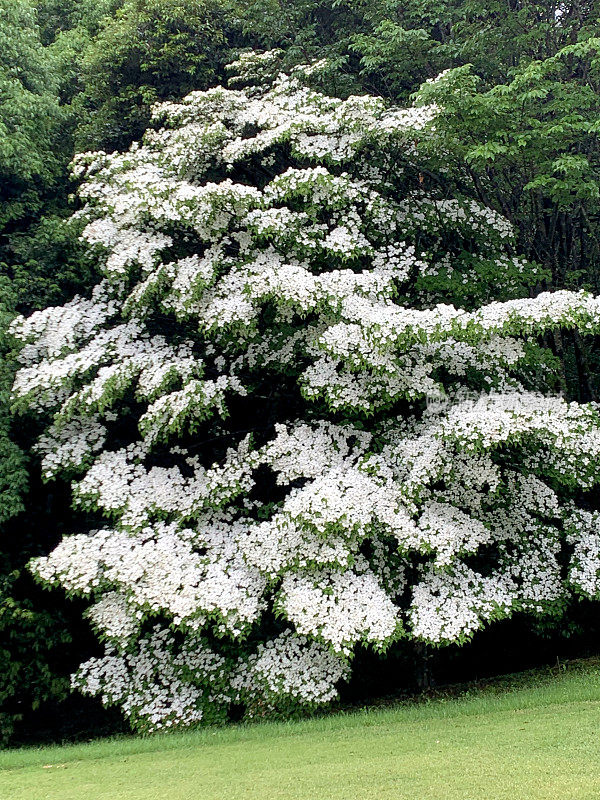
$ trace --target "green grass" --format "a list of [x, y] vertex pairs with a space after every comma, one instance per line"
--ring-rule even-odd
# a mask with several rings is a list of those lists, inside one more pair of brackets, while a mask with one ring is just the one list
[[11, 750], [0, 753], [0, 799], [7, 800], [485, 800], [598, 800], [600, 796], [600, 660], [573, 663], [566, 671], [528, 673], [482, 687], [470, 687], [466, 693], [415, 703], [343, 713], [297, 722], [247, 725], [143, 738], [127, 737], [76, 745]]

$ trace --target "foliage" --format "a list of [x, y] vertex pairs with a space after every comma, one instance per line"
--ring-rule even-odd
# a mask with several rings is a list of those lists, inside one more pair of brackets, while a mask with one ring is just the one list
[[37, 709], [44, 701], [64, 698], [69, 690], [68, 676], [57, 672], [52, 651], [72, 643], [68, 632], [61, 628], [61, 613], [55, 609], [42, 608], [29, 597], [19, 597], [18, 585], [22, 578], [22, 570], [16, 569], [6, 573], [3, 569], [0, 575], [0, 634], [3, 643], [0, 650], [0, 742], [5, 743], [9, 741], [13, 733], [15, 725], [29, 708]]
[[46, 188], [52, 186], [58, 178], [61, 162], [56, 152], [63, 118], [54, 94], [49, 64], [42, 57], [38, 30], [33, 10], [28, 0], [1, 0], [0, 9], [0, 236], [5, 234], [7, 228], [30, 217], [40, 209]]
[[600, 192], [597, 175], [599, 166], [598, 115], [600, 110], [598, 40], [593, 38], [565, 48], [543, 61], [535, 61], [514, 71], [509, 81], [482, 92], [469, 66], [447, 72], [444, 79], [422, 93], [423, 102], [440, 102], [446, 110], [440, 121], [449, 135], [447, 143], [460, 170], [466, 164], [469, 170], [465, 177], [481, 200], [499, 208], [519, 227], [520, 241], [529, 256], [551, 269], [553, 286], [577, 285], [582, 276], [594, 286], [598, 284], [598, 232], [596, 222]]
[[71, 226], [65, 226], [65, 218], [70, 214], [67, 197], [70, 187], [68, 164], [72, 157], [74, 120], [71, 110], [61, 101], [62, 81], [58, 55], [49, 47], [43, 47], [33, 8], [27, 1], [20, 0], [1, 6], [0, 31], [2, 50], [0, 57], [0, 80], [4, 81], [0, 121], [3, 133], [0, 155], [0, 176], [2, 187], [3, 210], [0, 216], [0, 255], [2, 273], [12, 279], [12, 290], [16, 292], [16, 303], [22, 309], [40, 308], [51, 302], [60, 302], [90, 281], [89, 272], [77, 254], [77, 234]]
[[7, 358], [6, 330], [14, 314], [14, 295], [6, 278], [0, 278], [0, 421], [0, 526], [23, 510], [22, 495], [27, 485], [23, 454], [11, 440], [10, 433], [10, 416], [9, 412], [10, 390], [14, 373]]
[[[40, 212], [47, 191], [59, 178], [61, 162], [56, 150], [63, 119], [55, 94], [51, 71], [43, 56], [33, 8], [26, 0], [0, 0], [0, 264], [3, 274], [11, 271], [4, 261], [10, 258], [10, 235], [21, 226], [25, 226]], [[51, 671], [46, 658], [56, 633], [55, 622], [47, 611], [36, 608], [30, 599], [19, 595], [19, 582], [25, 563], [41, 550], [27, 548], [21, 531], [21, 553], [15, 559], [9, 531], [11, 522], [24, 508], [23, 500], [28, 483], [24, 453], [15, 442], [10, 409], [10, 388], [14, 374], [14, 364], [8, 356], [10, 345], [6, 339], [6, 329], [14, 313], [17, 298], [14, 288], [6, 274], [0, 276], [0, 639], [0, 741], [5, 743], [26, 704], [37, 704], [57, 691], [61, 681]]]
[[81, 226], [69, 217], [51, 213], [44, 216], [25, 231], [15, 232], [11, 237], [11, 254], [14, 261], [12, 268], [12, 286], [18, 298], [21, 310], [41, 309], [52, 303], [60, 303], [93, 284], [95, 280], [93, 264], [87, 256], [80, 240]]
[[593, 34], [597, 29], [598, 3], [577, 0], [561, 3], [559, 8], [555, 2], [523, 0], [481, 2], [481, 0], [420, 0], [406, 4], [378, 0], [367, 3], [362, 0], [349, 0], [349, 5], [362, 16], [362, 32], [354, 31], [351, 40], [353, 49], [361, 56], [361, 76], [370, 90], [394, 98], [400, 97], [425, 78], [434, 76], [445, 69], [471, 63], [475, 73], [482, 78], [486, 88], [505, 82], [507, 74], [517, 67], [552, 57], [561, 49]]
[[311, 59], [327, 58], [330, 64], [322, 83], [330, 93], [341, 94], [358, 89], [403, 102], [425, 80], [445, 69], [471, 63], [476, 74], [482, 76], [487, 87], [504, 81], [508, 72], [518, 65], [553, 56], [562, 48], [597, 31], [598, 6], [596, 2], [573, 0], [558, 5], [547, 0], [514, 0], [510, 2], [471, 0], [414, 0], [408, 4], [385, 0], [252, 0], [236, 7], [250, 42], [268, 48], [282, 48], [287, 68]]
[[99, 23], [104, 16], [114, 13], [123, 4], [123, 0], [39, 0], [36, 4], [38, 23], [40, 27], [41, 39], [44, 46], [49, 46], [58, 40], [62, 35], [75, 30], [84, 30], [90, 34], [94, 34], [98, 32]]
[[[65, 631], [61, 630], [60, 617], [45, 604], [41, 607], [22, 591], [28, 577], [24, 569], [26, 561], [41, 550], [29, 546], [28, 537], [20, 528], [18, 553], [14, 552], [15, 533], [10, 527], [24, 510], [24, 498], [28, 484], [28, 479], [24, 454], [14, 441], [11, 429], [10, 390], [14, 372], [12, 363], [7, 357], [8, 344], [3, 332], [0, 344], [0, 607], [0, 742], [5, 742], [11, 735], [14, 725], [28, 705], [35, 707], [48, 698], [65, 695], [69, 685], [64, 676], [56, 675], [49, 656], [53, 648], [70, 640]], [[2, 278], [0, 284], [0, 330], [5, 332], [14, 312], [15, 297], [6, 278]]]
[[522, 610], [537, 616], [560, 614], [571, 596], [597, 597], [600, 587], [599, 514], [573, 503], [599, 481], [600, 417], [596, 406], [570, 403], [555, 393], [554, 362], [542, 336], [562, 328], [594, 333], [600, 330], [600, 300], [588, 294], [563, 291], [527, 296], [544, 276], [516, 254], [514, 229], [499, 213], [465, 196], [450, 197], [428, 179], [446, 137], [437, 131], [441, 108], [430, 104], [401, 110], [369, 96], [334, 99], [303, 85], [317, 75], [319, 63], [278, 78], [272, 86], [252, 84], [281, 54], [243, 54], [231, 81], [245, 89], [216, 88], [156, 107], [157, 129], [122, 154], [86, 153], [75, 161], [84, 206], [76, 215], [104, 277], [90, 295], [15, 321], [11, 331], [24, 342], [14, 389], [18, 407], [52, 418], [37, 446], [45, 477], [71, 476], [75, 506], [107, 522], [65, 538], [52, 553], [32, 565], [38, 579], [90, 599], [89, 618], [106, 644], [106, 654], [82, 664], [73, 684], [120, 707], [140, 730], [222, 719], [230, 704], [244, 703], [247, 714], [327, 703], [350, 670], [353, 651], [359, 642], [381, 651], [402, 637], [434, 644], [465, 641], [483, 625]]
[[[445, 132], [444, 157], [437, 170], [452, 171], [462, 189], [506, 215], [517, 228], [519, 241], [525, 255], [543, 266], [548, 275], [547, 286], [589, 288], [596, 292], [600, 287], [599, 213], [600, 208], [598, 116], [600, 112], [598, 38], [589, 38], [567, 46], [542, 61], [534, 61], [513, 69], [509, 80], [486, 90], [469, 65], [448, 71], [440, 81], [425, 88], [421, 95], [422, 102], [439, 102], [445, 109], [438, 121], [438, 129]], [[573, 395], [587, 401], [598, 396], [598, 367], [593, 341], [575, 334], [554, 336], [553, 348], [562, 361], [566, 384]]]
[[113, 16], [105, 17], [99, 32], [83, 55], [81, 66], [83, 73], [83, 91], [76, 97], [76, 108], [80, 119], [76, 140], [77, 148], [123, 149], [142, 134], [149, 122], [151, 105], [158, 100], [179, 98], [193, 89], [205, 88], [217, 81], [226, 58], [229, 31], [233, 25], [223, 6], [216, 0], [126, 0]]

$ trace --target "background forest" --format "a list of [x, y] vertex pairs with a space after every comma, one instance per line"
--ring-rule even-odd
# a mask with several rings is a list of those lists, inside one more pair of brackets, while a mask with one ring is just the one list
[[[403, 107], [423, 83], [450, 69], [451, 82], [430, 83], [430, 99], [445, 107], [437, 126], [446, 146], [429, 173], [415, 177], [482, 202], [508, 218], [517, 231], [516, 252], [540, 267], [538, 284], [529, 287], [532, 296], [542, 290], [585, 289], [600, 294], [600, 6], [597, 2], [388, 0], [206, 0], [0, 0], [0, 313], [3, 332], [13, 317], [64, 302], [96, 284], [95, 265], [80, 242], [81, 226], [70, 218], [79, 203], [69, 165], [76, 152], [126, 150], [150, 126], [152, 104], [225, 83], [225, 66], [247, 49], [281, 49], [283, 70], [321, 58], [328, 62], [316, 81], [320, 92], [339, 98], [368, 93]], [[38, 587], [26, 566], [32, 558], [48, 554], [66, 531], [75, 531], [79, 525], [69, 501], [69, 483], [60, 479], [44, 482], [32, 445], [38, 429], [13, 413], [9, 392], [17, 366], [7, 334], [0, 341], [0, 738], [6, 742], [45, 737], [56, 738], [113, 731], [123, 725], [120, 715], [101, 709], [99, 702], [69, 695], [69, 673], [98, 649], [79, 601]], [[365, 650], [356, 654], [366, 665], [345, 690], [350, 700], [499, 670], [509, 670], [597, 647], [597, 602], [578, 600], [566, 605], [550, 619], [522, 615], [478, 635], [465, 647], [430, 648], [401, 642], [384, 662]], [[543, 334], [555, 358], [556, 386], [567, 398], [583, 402], [599, 400], [600, 361], [596, 338], [570, 330]]]

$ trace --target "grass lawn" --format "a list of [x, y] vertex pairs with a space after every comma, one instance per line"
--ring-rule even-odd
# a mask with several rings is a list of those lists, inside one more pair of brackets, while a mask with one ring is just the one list
[[0, 753], [0, 800], [389, 800], [598, 800], [600, 796], [600, 660], [580, 662], [559, 673], [528, 673], [453, 697], [339, 714], [299, 722], [260, 724], [140, 738], [130, 737], [93, 742], [88, 744], [12, 750]]

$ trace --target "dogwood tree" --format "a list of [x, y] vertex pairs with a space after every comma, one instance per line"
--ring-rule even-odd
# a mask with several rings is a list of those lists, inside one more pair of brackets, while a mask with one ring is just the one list
[[573, 502], [599, 479], [600, 415], [597, 406], [572, 404], [556, 393], [553, 356], [543, 345], [545, 333], [563, 325], [588, 333], [600, 330], [600, 300], [581, 292], [532, 293], [543, 277], [514, 253], [513, 231], [505, 218], [467, 198], [449, 197], [428, 170], [421, 144], [435, 142], [435, 105], [393, 109], [375, 97], [330, 98], [305, 83], [317, 65], [253, 85], [252, 74], [269, 72], [278, 54], [245, 55], [237, 65], [237, 88], [216, 88], [156, 107], [154, 128], [125, 154], [85, 153], [76, 160], [86, 241], [104, 276], [89, 296], [16, 320], [12, 331], [23, 342], [14, 392], [17, 404], [48, 422], [37, 445], [45, 478], [70, 477], [75, 505], [91, 523], [31, 565], [39, 580], [90, 600], [88, 616], [106, 647], [105, 655], [86, 661], [72, 679], [75, 686], [121, 708], [141, 730], [222, 719], [231, 703], [244, 704], [248, 713], [329, 702], [350, 671], [357, 642], [382, 650], [402, 637], [438, 644], [465, 640], [484, 624], [519, 611], [553, 613], [573, 591], [594, 598], [600, 590], [600, 515]]

